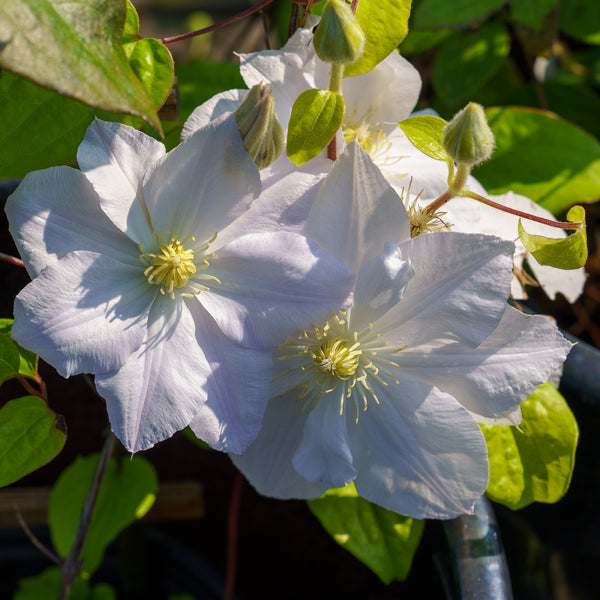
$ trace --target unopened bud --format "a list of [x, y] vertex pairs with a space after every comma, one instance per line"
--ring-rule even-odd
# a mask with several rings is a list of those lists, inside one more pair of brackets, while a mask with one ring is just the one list
[[493, 134], [488, 124], [483, 107], [479, 104], [471, 102], [457, 113], [444, 129], [443, 140], [443, 146], [450, 157], [457, 163], [461, 163], [471, 167], [488, 159], [492, 154], [495, 142]]
[[314, 36], [314, 47], [319, 58], [325, 62], [343, 64], [355, 62], [363, 52], [365, 40], [365, 35], [349, 5], [343, 0], [328, 0], [323, 10], [322, 15]]
[[243, 140], [243, 146], [250, 155], [259, 169], [266, 168], [276, 160], [282, 154], [284, 142], [284, 134], [276, 113], [270, 86], [259, 83], [251, 88], [235, 113], [239, 131]]

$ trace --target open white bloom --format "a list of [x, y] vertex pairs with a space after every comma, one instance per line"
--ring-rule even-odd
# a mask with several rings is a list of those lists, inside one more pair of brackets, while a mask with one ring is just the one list
[[311, 498], [353, 481], [360, 496], [402, 514], [420, 518], [448, 518], [469, 511], [488, 484], [487, 446], [474, 416], [493, 418], [514, 409], [563, 362], [571, 346], [552, 323], [543, 317], [525, 315], [507, 306], [514, 244], [492, 236], [442, 232], [409, 239], [410, 221], [394, 191], [358, 144], [350, 143], [321, 186], [307, 222], [306, 233], [358, 273], [352, 307], [341, 308], [324, 321], [309, 321], [276, 350], [276, 372], [261, 432], [246, 453], [231, 458], [261, 494], [283, 498]]
[[260, 426], [272, 372], [269, 348], [310, 316], [329, 314], [348, 295], [354, 273], [298, 233], [248, 231], [241, 220], [260, 191], [259, 173], [243, 146], [233, 115], [213, 122], [166, 155], [163, 144], [130, 127], [96, 120], [88, 130], [77, 154], [81, 171], [66, 166], [30, 173], [6, 204], [11, 231], [33, 281], [16, 297], [13, 336], [21, 345], [36, 352], [65, 376], [83, 372], [94, 373], [97, 389], [106, 400], [113, 431], [130, 451], [145, 449], [191, 423], [196, 434], [217, 449], [241, 453], [254, 438]]

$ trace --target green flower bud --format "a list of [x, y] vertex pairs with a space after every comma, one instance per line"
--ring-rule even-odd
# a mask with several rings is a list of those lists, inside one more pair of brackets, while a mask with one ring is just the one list
[[456, 163], [464, 164], [470, 167], [481, 163], [489, 158], [493, 151], [495, 143], [494, 136], [488, 124], [483, 107], [479, 104], [471, 102], [457, 113], [444, 129], [443, 138], [443, 146], [447, 153]]
[[314, 44], [315, 50], [320, 59], [327, 63], [343, 64], [355, 62], [363, 52], [365, 40], [365, 36], [358, 22], [349, 5], [343, 0], [329, 0], [323, 10], [322, 15], [314, 36]]
[[238, 128], [243, 140], [243, 145], [259, 169], [266, 168], [276, 160], [282, 154], [284, 142], [284, 134], [276, 113], [270, 86], [261, 83], [252, 87], [238, 108], [235, 112]]

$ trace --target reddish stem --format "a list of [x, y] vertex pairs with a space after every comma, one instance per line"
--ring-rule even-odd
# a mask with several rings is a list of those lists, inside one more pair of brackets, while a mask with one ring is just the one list
[[226, 580], [226, 585], [223, 600], [233, 600], [234, 596], [237, 569], [238, 539], [238, 529], [241, 498], [244, 480], [242, 474], [237, 470], [232, 488], [228, 519], [227, 534], [227, 557]]
[[0, 260], [2, 260], [9, 263], [17, 266], [24, 267], [24, 263], [21, 259], [2, 253], [0, 253]]
[[357, 7], [358, 3], [358, 0], [352, 0], [351, 9], [354, 15], [356, 12]]

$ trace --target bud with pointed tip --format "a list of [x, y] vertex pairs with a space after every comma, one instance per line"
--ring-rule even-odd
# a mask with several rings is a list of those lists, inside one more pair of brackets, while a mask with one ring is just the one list
[[472, 167], [488, 159], [492, 154], [495, 143], [494, 136], [488, 124], [483, 107], [479, 104], [471, 102], [457, 113], [444, 129], [443, 138], [443, 146], [450, 157], [457, 163]]
[[349, 5], [343, 0], [329, 0], [323, 10], [322, 15], [314, 36], [314, 44], [315, 50], [320, 59], [327, 63], [343, 64], [355, 62], [363, 52], [365, 40], [365, 35]]
[[258, 168], [262, 169], [267, 167], [271, 164], [282, 154], [284, 142], [284, 134], [276, 113], [270, 86], [259, 83], [251, 88], [242, 102], [235, 112], [238, 128], [243, 140], [243, 146], [250, 155]]

